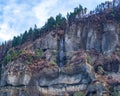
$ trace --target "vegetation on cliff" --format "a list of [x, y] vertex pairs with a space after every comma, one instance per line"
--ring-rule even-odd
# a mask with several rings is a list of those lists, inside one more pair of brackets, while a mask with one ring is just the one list
[[[14, 37], [12, 41], [9, 41], [0, 46], [0, 64], [3, 65], [1, 68], [2, 69], [1, 74], [1, 81], [3, 81], [3, 87], [11, 85], [12, 86], [16, 86], [18, 87], [22, 85], [26, 87], [31, 86], [38, 88], [39, 86], [39, 91], [35, 90], [39, 93], [42, 92], [46, 94], [58, 94], [62, 92], [68, 92], [68, 94], [72, 94], [72, 96], [76, 96], [83, 95], [87, 96], [91, 95], [92, 96], [100, 94], [108, 96], [112, 96], [117, 95], [120, 88], [120, 80], [119, 76], [120, 68], [120, 44], [119, 46], [120, 38], [119, 36], [120, 32], [119, 24], [120, 18], [120, 10], [119, 3], [116, 3], [117, 0], [112, 1], [114, 2], [109, 2], [102, 3], [96, 7], [96, 9], [87, 14], [87, 8], [84, 8], [80, 5], [73, 10], [75, 11], [67, 14], [67, 19], [60, 14], [57, 15], [56, 18], [50, 17], [42, 28], [37, 28], [36, 24], [34, 28], [31, 28], [27, 31], [19, 36]], [[58, 66], [60, 62], [62, 66]], [[116, 44], [114, 48], [114, 43]], [[63, 64], [64, 62], [65, 59], [65, 64]]]
[[37, 28], [36, 24], [33, 30], [31, 27], [29, 30], [24, 32], [24, 33], [19, 36], [16, 37], [16, 36], [13, 38], [12, 43], [12, 47], [15, 47], [24, 43], [28, 41], [33, 41], [39, 38], [45, 34], [46, 34], [51, 31], [54, 30], [58, 29], [65, 30], [66, 26], [66, 18], [64, 17], [60, 14], [58, 14], [55, 19], [52, 17], [50, 17], [42, 28]]

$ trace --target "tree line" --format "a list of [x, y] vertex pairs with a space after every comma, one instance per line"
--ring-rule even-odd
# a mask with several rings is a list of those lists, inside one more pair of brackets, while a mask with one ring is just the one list
[[12, 47], [14, 47], [22, 44], [26, 42], [27, 41], [33, 41], [42, 36], [43, 36], [43, 34], [47, 33], [53, 30], [59, 29], [64, 30], [66, 26], [66, 18], [64, 17], [60, 14], [59, 14], [55, 17], [57, 18], [51, 17], [50, 17], [42, 28], [37, 28], [37, 25], [34, 26], [34, 28], [30, 28], [27, 32], [27, 30], [22, 34], [18, 36], [14, 36], [13, 40], [12, 41]]
[[95, 14], [102, 13], [108, 11], [110, 9], [114, 9], [120, 6], [120, 0], [115, 0], [111, 1], [107, 1], [104, 3], [102, 3], [96, 6], [96, 8], [92, 11], [91, 11], [87, 14], [86, 15], [87, 11], [87, 10], [86, 6], [84, 9], [82, 6], [82, 5], [77, 6], [79, 7], [74, 8], [74, 11], [69, 13], [67, 13], [68, 24], [71, 25], [72, 22], [75, 22], [76, 19], [81, 19], [90, 15]]
[[[74, 11], [69, 13], [67, 13], [67, 19], [60, 14], [58, 14], [55, 18], [53, 17], [48, 18], [48, 19], [44, 26], [40, 28], [37, 28], [37, 25], [34, 26], [34, 28], [29, 28], [31, 29], [27, 30], [22, 34], [18, 36], [14, 36], [13, 40], [12, 41], [12, 47], [14, 47], [22, 44], [26, 42], [27, 41], [33, 41], [47, 33], [53, 30], [61, 29], [64, 30], [66, 28], [67, 20], [69, 25], [73, 23], [71, 22], [75, 22], [76, 19], [79, 19], [85, 17], [87, 15], [95, 14], [104, 12], [106, 10], [111, 8], [115, 8], [120, 4], [119, 1], [120, 0], [113, 0], [112, 2], [108, 1], [107, 1], [104, 3], [99, 4], [95, 9], [95, 10], [89, 12], [91, 13], [87, 14], [86, 15], [87, 11], [87, 8], [85, 7], [84, 9], [82, 5], [77, 6], [79, 7], [74, 8]], [[114, 15], [113, 13], [112, 15]], [[5, 43], [6, 45], [6, 42]]]
[[79, 7], [74, 8], [74, 11], [69, 13], [67, 13], [67, 17], [69, 25], [73, 22], [74, 22], [76, 18], [81, 18], [86, 15], [87, 11], [87, 10], [86, 6], [84, 9], [82, 5], [77, 6]]
[[119, 0], [114, 0], [112, 1], [107, 1], [104, 3], [102, 3], [98, 5], [97, 6], [94, 11], [89, 12], [91, 13], [95, 13], [94, 14], [103, 12], [103, 11], [113, 8], [113, 9], [117, 7], [118, 7], [119, 3]]

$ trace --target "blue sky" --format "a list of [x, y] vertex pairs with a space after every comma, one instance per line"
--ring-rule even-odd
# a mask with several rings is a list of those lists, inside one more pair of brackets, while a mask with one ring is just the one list
[[[67, 12], [71, 12], [76, 7], [80, 4], [83, 6], [88, 8], [88, 10], [93, 10], [96, 6], [97, 5], [101, 3], [101, 2], [105, 2], [107, 0], [0, 0], [0, 41], [9, 40], [13, 38], [13, 36], [19, 35], [19, 34], [24, 32], [24, 31], [29, 29], [30, 27], [34, 27], [35, 23], [38, 27], [41, 27], [46, 21], [50, 16], [54, 16], [53, 17], [60, 13], [62, 13], [65, 17]], [[113, 0], [108, 0], [111, 1]]]

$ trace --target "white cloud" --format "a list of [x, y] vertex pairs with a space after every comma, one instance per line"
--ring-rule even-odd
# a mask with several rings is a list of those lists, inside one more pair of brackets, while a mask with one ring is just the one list
[[30, 28], [28, 27], [33, 26], [33, 22], [38, 20], [33, 16], [33, 15], [30, 10], [31, 6], [30, 6], [26, 4], [18, 4], [14, 1], [16, 0], [10, 0], [6, 6], [4, 6], [3, 11], [3, 15], [0, 17], [4, 20], [1, 22], [0, 23], [0, 30], [1, 28], [0, 33], [0, 38], [2, 38], [4, 40], [12, 39], [14, 35], [17, 35], [23, 32], [25, 31], [23, 30]]
[[[12, 37], [16, 35], [11, 28], [10, 30], [8, 25], [4, 23], [4, 24], [1, 25], [0, 34], [0, 39], [3, 40], [8, 40]], [[9, 34], [9, 35], [8, 36], [8, 34]]]
[[37, 19], [38, 19], [38, 25], [41, 26], [43, 25], [49, 16], [50, 14], [49, 13], [52, 7], [56, 5], [57, 1], [58, 0], [42, 0], [42, 2], [38, 4], [34, 7], [33, 6], [32, 11]]

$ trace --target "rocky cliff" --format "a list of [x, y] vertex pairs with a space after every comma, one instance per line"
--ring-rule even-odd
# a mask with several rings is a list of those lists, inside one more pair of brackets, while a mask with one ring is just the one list
[[12, 50], [16, 50], [20, 53], [18, 56], [14, 55], [15, 58], [11, 60], [5, 65], [1, 62], [0, 95], [1, 96], [119, 96], [120, 94], [120, 42], [120, 19], [119, 8], [114, 9], [114, 16], [113, 14], [113, 10], [107, 10], [102, 13], [94, 14], [89, 15], [82, 18], [75, 18], [74, 22], [70, 23], [67, 20], [67, 25], [64, 31], [58, 29], [50, 31], [49, 33], [39, 38], [33, 42], [27, 42], [20, 46], [14, 48], [10, 48], [4, 51], [5, 46], [0, 48], [0, 61], [2, 61], [4, 56], [5, 53], [9, 54], [15, 51]]

